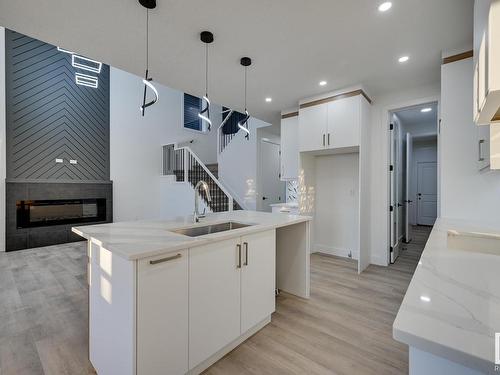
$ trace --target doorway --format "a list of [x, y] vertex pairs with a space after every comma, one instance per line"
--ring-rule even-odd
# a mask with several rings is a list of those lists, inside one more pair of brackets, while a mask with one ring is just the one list
[[260, 211], [272, 212], [272, 204], [281, 203], [284, 201], [285, 183], [280, 180], [281, 162], [280, 158], [281, 154], [280, 149], [280, 144], [271, 141], [264, 138], [261, 140], [260, 155], [260, 162], [261, 194]]
[[419, 225], [425, 225], [432, 226], [436, 220], [438, 201], [438, 161], [437, 154], [438, 118], [437, 114], [438, 110], [437, 102], [431, 102], [403, 108], [391, 111], [389, 116], [390, 152], [389, 179], [390, 177], [389, 190], [390, 203], [389, 212], [389, 263], [395, 263], [402, 251], [406, 250], [406, 245], [412, 241], [414, 229]]

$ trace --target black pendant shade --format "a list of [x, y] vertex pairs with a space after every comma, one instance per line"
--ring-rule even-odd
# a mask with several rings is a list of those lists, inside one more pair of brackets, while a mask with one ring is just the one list
[[139, 3], [144, 7], [148, 9], [152, 9], [156, 8], [156, 0], [139, 0]]

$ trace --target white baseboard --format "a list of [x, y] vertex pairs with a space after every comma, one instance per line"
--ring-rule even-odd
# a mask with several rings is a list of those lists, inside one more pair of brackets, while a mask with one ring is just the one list
[[321, 253], [331, 255], [348, 258], [349, 256], [349, 251], [353, 252], [352, 253], [352, 259], [356, 259], [355, 260], [359, 259], [359, 252], [353, 250], [341, 248], [319, 244], [315, 244], [313, 247], [313, 252], [316, 253]]

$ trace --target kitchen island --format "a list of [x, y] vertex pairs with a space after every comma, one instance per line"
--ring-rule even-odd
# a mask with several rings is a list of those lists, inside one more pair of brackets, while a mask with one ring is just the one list
[[500, 341], [496, 336], [500, 331], [500, 241], [498, 235], [498, 225], [489, 227], [479, 223], [439, 218], [436, 222], [426, 245], [393, 325], [393, 337], [409, 346], [409, 373], [415, 375], [430, 375], [447, 374], [468, 375], [491, 374], [499, 373], [500, 367], [495, 361], [500, 361], [499, 356], [500, 347], [495, 348], [495, 340]]
[[310, 218], [305, 216], [277, 214], [248, 211], [234, 211], [208, 215], [195, 225], [191, 216], [171, 221], [142, 221], [75, 227], [72, 231], [88, 240], [89, 270], [89, 353], [91, 362], [99, 374], [172, 374], [199, 373], [269, 323], [275, 308], [275, 288], [305, 298], [309, 298]]

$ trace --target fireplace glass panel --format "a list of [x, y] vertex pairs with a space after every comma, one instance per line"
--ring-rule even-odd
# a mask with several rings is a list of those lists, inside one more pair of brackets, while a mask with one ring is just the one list
[[22, 200], [16, 202], [17, 214], [17, 228], [23, 228], [67, 224], [106, 221], [106, 199], [97, 198], [97, 199], [48, 200]]

